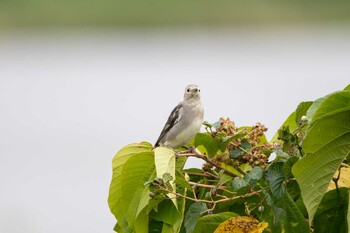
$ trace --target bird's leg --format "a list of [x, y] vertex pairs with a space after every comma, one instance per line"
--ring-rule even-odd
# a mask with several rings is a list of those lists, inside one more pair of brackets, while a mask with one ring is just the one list
[[188, 150], [189, 150], [190, 153], [198, 153], [198, 152], [195, 146], [191, 145]]
[[184, 153], [195, 153], [196, 148], [192, 145], [188, 146], [181, 146], [183, 147], [180, 147], [184, 149], [185, 150], [181, 152]]

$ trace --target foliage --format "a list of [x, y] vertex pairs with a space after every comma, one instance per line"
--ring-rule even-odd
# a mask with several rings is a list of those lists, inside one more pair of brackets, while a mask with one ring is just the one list
[[[256, 232], [317, 233], [328, 232], [347, 233], [350, 224], [349, 201], [350, 194], [348, 177], [344, 179], [349, 169], [350, 139], [350, 88], [332, 93], [313, 102], [302, 102], [283, 124], [272, 140], [268, 142], [264, 134], [267, 128], [259, 122], [251, 127], [237, 127], [229, 118], [223, 118], [212, 124], [204, 122], [206, 132], [198, 133], [189, 149], [175, 150], [159, 147], [154, 149], [150, 143], [145, 142], [127, 145], [116, 154], [113, 160], [113, 173], [108, 200], [111, 211], [118, 220], [114, 231], [126, 233], [138, 232], [169, 233], [229, 232]], [[195, 157], [204, 160], [202, 169], [183, 169], [187, 157]]]
[[327, 22], [332, 21], [349, 22], [350, 17], [348, 13], [350, 9], [350, 5], [349, 1], [339, 0], [330, 1], [324, 0], [318, 0], [317, 2], [299, 1], [260, 1], [256, 0], [252, 1], [238, 1], [222, 0], [219, 5], [217, 2], [206, 0], [149, 1], [139, 0], [128, 1], [118, 0], [103, 2], [96, 0], [91, 0], [87, 2], [82, 0], [77, 0], [73, 1], [65, 0], [56, 1], [52, 0], [35, 0], [34, 2], [23, 0], [4, 0], [0, 2], [0, 27], [2, 30], [14, 27], [28, 27], [32, 26], [41, 27], [55, 27], [73, 26], [110, 27], [114, 28], [120, 26], [123, 28], [132, 27], [149, 27], [156, 26], [160, 27], [183, 26], [197, 26], [201, 25], [205, 26], [216, 25], [245, 25], [249, 24], [254, 25], [272, 25], [290, 23], [312, 23], [316, 21]]

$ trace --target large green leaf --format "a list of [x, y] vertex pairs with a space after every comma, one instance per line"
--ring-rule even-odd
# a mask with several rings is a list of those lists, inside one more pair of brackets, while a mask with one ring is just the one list
[[215, 155], [220, 148], [220, 143], [219, 139], [213, 137], [208, 133], [197, 133], [195, 137], [194, 144], [195, 142], [195, 147], [202, 146], [205, 148], [209, 156], [212, 157]]
[[327, 96], [326, 97], [322, 97], [314, 101], [312, 105], [309, 108], [306, 114], [308, 120], [309, 126], [312, 121], [313, 117], [315, 113], [326, 98]]
[[[343, 161], [350, 152], [350, 92], [346, 91], [340, 91], [327, 96], [321, 101], [317, 101], [308, 109], [314, 113], [310, 114], [311, 120], [308, 130], [302, 145], [306, 155], [293, 166], [292, 171], [300, 187], [302, 196], [309, 215], [310, 225], [315, 213], [333, 175]], [[317, 108], [313, 107], [317, 104]]]
[[121, 196], [122, 202], [120, 206], [120, 209], [129, 225], [133, 226], [135, 220], [141, 212], [147, 205], [150, 199], [149, 194], [149, 187], [144, 185], [146, 182], [155, 178], [154, 156], [153, 152], [138, 153], [128, 160], [124, 167], [121, 178], [122, 180], [121, 186], [122, 186], [121, 192]]
[[298, 106], [296, 110], [296, 114], [295, 119], [296, 124], [298, 124], [302, 117], [305, 116], [308, 110], [313, 103], [312, 101], [307, 101], [305, 102], [301, 102]]
[[314, 113], [311, 119], [310, 125], [311, 125], [320, 119], [324, 117], [328, 117], [334, 114], [339, 112], [343, 112], [350, 109], [350, 91], [339, 91], [325, 97], [320, 103], [319, 106]]
[[[161, 178], [162, 179], [164, 174], [169, 174], [174, 179], [170, 182], [173, 189], [174, 190], [176, 190], [176, 186], [174, 182], [175, 178], [176, 159], [174, 150], [168, 148], [162, 147], [158, 147], [154, 149], [155, 156], [154, 157], [156, 170], [156, 174], [157, 178]], [[173, 202], [176, 207], [177, 207], [177, 200], [175, 195], [173, 194], [168, 194], [168, 196]]]
[[304, 217], [295, 203], [287, 191], [285, 191], [283, 199], [284, 209], [286, 213], [284, 221], [284, 228], [286, 233], [308, 233], [311, 231], [310, 230], [306, 221]]
[[284, 163], [280, 162], [276, 162], [276, 163], [271, 164], [267, 171], [265, 175], [266, 180], [270, 182], [269, 183], [272, 195], [275, 199], [279, 199], [283, 197], [285, 190], [285, 183], [284, 185], [285, 176], [282, 168]]
[[350, 91], [350, 84], [348, 85], [346, 85], [348, 86], [343, 89], [346, 90]]
[[180, 228], [182, 223], [183, 215], [174, 205], [170, 200], [165, 200], [159, 204], [157, 212], [153, 211], [152, 211], [150, 216], [154, 219], [158, 221], [163, 223], [163, 225], [162, 232], [167, 233], [176, 233], [180, 231]]
[[163, 147], [158, 147], [154, 149], [155, 155], [154, 160], [155, 158], [156, 173], [158, 178], [162, 178], [165, 173], [166, 173], [170, 174], [174, 179], [175, 177], [175, 152], [171, 149]]
[[143, 208], [142, 210], [137, 216], [133, 225], [134, 231], [136, 233], [140, 232], [141, 233], [148, 233], [148, 222], [147, 208]]
[[348, 188], [341, 188], [338, 190], [331, 190], [325, 194], [315, 215], [314, 226], [314, 233], [344, 233], [348, 232], [347, 229], [347, 219], [348, 197]]
[[200, 218], [198, 220], [193, 231], [193, 233], [213, 232], [214, 232], [217, 227], [223, 222], [233, 217], [238, 216], [238, 215], [232, 212], [221, 212], [223, 213], [213, 214], [207, 215]]
[[[182, 223], [184, 214], [185, 202], [184, 198], [178, 198], [173, 194], [168, 194], [169, 200], [164, 200], [159, 204], [157, 212], [153, 211], [151, 214], [152, 218], [163, 223], [162, 232], [165, 233], [179, 233]], [[180, 179], [183, 177], [176, 177], [176, 166], [182, 167], [185, 160], [180, 162], [180, 165], [176, 163], [176, 159], [175, 152], [171, 149], [163, 147], [159, 147], [155, 149], [154, 148], [155, 158], [156, 176], [159, 178], [163, 178], [170, 175], [173, 179], [170, 182], [172, 189], [184, 195], [186, 191], [185, 189], [181, 190], [177, 190], [174, 180], [178, 178]]]
[[204, 203], [197, 202], [192, 204], [186, 214], [185, 219], [184, 225], [186, 230], [186, 233], [192, 233], [195, 227], [197, 221], [204, 212], [207, 211], [207, 208], [205, 203]]
[[118, 220], [118, 224], [122, 231], [123, 232], [132, 230], [136, 232], [148, 232], [148, 220], [145, 209], [150, 199], [148, 186], [145, 186], [144, 183], [155, 178], [154, 152], [152, 150], [152, 145], [148, 143], [140, 143], [138, 144], [130, 144], [119, 151], [113, 159], [113, 176], [110, 188], [109, 200], [109, 205], [112, 212]]
[[125, 164], [130, 158], [136, 154], [152, 151], [152, 144], [145, 142], [130, 144], [124, 147], [119, 151], [117, 153], [114, 157], [112, 161], [113, 174], [112, 179], [110, 186], [109, 193], [108, 202], [111, 212], [115, 215], [117, 219], [123, 218], [118, 209], [120, 209], [121, 193], [122, 185], [121, 186], [122, 181], [121, 176], [122, 171]]
[[[310, 231], [309, 227], [302, 213], [296, 203], [295, 203], [288, 190], [284, 188], [282, 190], [280, 187], [280, 194], [281, 196], [277, 198], [270, 195], [268, 191], [263, 191], [266, 198], [267, 204], [267, 210], [263, 212], [263, 219], [269, 222], [270, 228], [273, 232], [282, 232], [283, 227], [285, 233], [309, 233]], [[281, 186], [284, 187], [283, 183]]]

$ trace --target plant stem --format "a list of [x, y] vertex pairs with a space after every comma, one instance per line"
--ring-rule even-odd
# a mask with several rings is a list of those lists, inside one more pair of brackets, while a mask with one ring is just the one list
[[193, 173], [184, 171], [189, 175], [192, 176], [206, 177], [209, 178], [217, 178], [215, 175], [203, 173]]
[[176, 195], [174, 196], [180, 197], [196, 202], [202, 202], [214, 205], [214, 207], [215, 207], [217, 203], [225, 202], [234, 200], [242, 198], [242, 199], [256, 195], [258, 195], [265, 189], [263, 189], [249, 193], [239, 196], [235, 196], [230, 198], [223, 196], [223, 198], [218, 200], [209, 200], [193, 198], [187, 196], [167, 189], [167, 188], [159, 186], [160, 189], [172, 194]]
[[[203, 160], [217, 168], [224, 171], [227, 174], [233, 177], [237, 177], [237, 175], [229, 171], [216, 162], [211, 159], [207, 156], [200, 153], [195, 150], [192, 150], [192, 153], [181, 153], [177, 155], [179, 156], [194, 157], [199, 158]], [[237, 169], [240, 173], [245, 174], [241, 169]]]
[[195, 182], [189, 181], [189, 183], [191, 186], [195, 186], [205, 188], [211, 189], [212, 188], [216, 188], [220, 190], [222, 190], [229, 193], [234, 195], [235, 194], [237, 193], [235, 192], [233, 192], [226, 189], [226, 186], [220, 186], [218, 187], [214, 185], [204, 184], [200, 184]]

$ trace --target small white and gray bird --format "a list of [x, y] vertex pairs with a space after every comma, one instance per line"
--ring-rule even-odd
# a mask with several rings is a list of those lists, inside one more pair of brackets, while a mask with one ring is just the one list
[[203, 121], [204, 110], [200, 98], [200, 90], [198, 86], [191, 84], [186, 87], [183, 101], [178, 104], [173, 110], [170, 115], [156, 143], [155, 142], [155, 147], [161, 146], [170, 147], [174, 149], [183, 146], [189, 142], [199, 131]]

